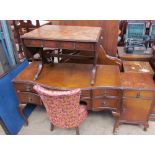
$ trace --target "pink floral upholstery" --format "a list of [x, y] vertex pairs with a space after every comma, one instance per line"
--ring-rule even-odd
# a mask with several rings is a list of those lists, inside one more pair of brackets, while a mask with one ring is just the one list
[[62, 91], [48, 90], [38, 85], [35, 85], [33, 88], [40, 96], [44, 104], [49, 118], [53, 125], [62, 128], [73, 128], [78, 127], [81, 122], [84, 121], [87, 116], [87, 111], [86, 106], [82, 105], [79, 105], [80, 97], [80, 93], [81, 93], [80, 89], [76, 89], [67, 91]]

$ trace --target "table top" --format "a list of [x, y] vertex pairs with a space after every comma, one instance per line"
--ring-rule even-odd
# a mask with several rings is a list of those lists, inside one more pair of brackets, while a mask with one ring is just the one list
[[124, 49], [124, 47], [117, 47], [118, 51], [118, 57], [119, 55], [120, 59], [125, 60], [138, 60], [136, 61], [145, 60], [149, 60], [152, 56], [153, 52], [152, 48], [148, 48], [147, 50], [143, 52], [139, 51], [135, 51], [132, 53], [126, 53]]
[[50, 65], [44, 64], [43, 70], [39, 76], [38, 80], [34, 81], [34, 76], [36, 73], [39, 62], [32, 62], [29, 66], [24, 69], [20, 74], [18, 74], [14, 81], [23, 82], [28, 82], [39, 83], [39, 84], [54, 88], [60, 88], [64, 89], [71, 88], [88, 88], [104, 86], [115, 87], [119, 87], [120, 85], [119, 67], [118, 66], [108, 65], [109, 66], [103, 65], [97, 65], [96, 82], [94, 86], [91, 86], [90, 82], [91, 80], [92, 73], [92, 69], [93, 65], [87, 64], [82, 64], [64, 63], [66, 64], [61, 63]]
[[150, 62], [138, 61], [123, 61], [124, 72], [135, 72], [144, 73], [148, 73], [153, 75], [154, 73], [153, 69], [152, 68], [149, 63]]
[[92, 71], [92, 66], [94, 65], [86, 64], [65, 63], [60, 63], [52, 65], [50, 65], [44, 64], [43, 70], [39, 76], [38, 80], [34, 81], [34, 76], [36, 73], [39, 62], [33, 62], [27, 67], [19, 74], [17, 76], [13, 81], [20, 82], [28, 82], [37, 83], [44, 86], [52, 88], [66, 89], [75, 88], [87, 89], [97, 87], [103, 86], [112, 87], [119, 87], [120, 85], [120, 73], [119, 68], [118, 66], [108, 65], [97, 65], [96, 81], [94, 86], [91, 86], [90, 81], [91, 81]]
[[34, 77], [37, 71], [40, 62], [36, 61], [37, 62], [33, 62], [14, 78], [13, 81], [19, 83], [28, 83], [39, 84], [43, 86], [51, 88], [64, 89], [68, 89], [79, 88], [85, 90], [86, 88], [86, 90], [94, 88], [99, 88], [106, 87], [120, 89], [124, 88], [125, 89], [138, 89], [151, 90], [155, 91], [155, 83], [152, 78], [153, 77], [149, 74], [138, 73], [128, 72], [124, 72], [120, 73], [119, 68], [118, 66], [110, 65], [97, 65], [96, 81], [95, 85], [92, 86], [90, 83], [92, 72], [92, 65], [88, 64], [63, 63], [60, 63], [52, 65], [44, 64], [43, 70], [42, 71], [38, 79], [39, 80], [34, 81]]
[[99, 38], [100, 37], [102, 28], [100, 27], [96, 27], [78, 26], [70, 26], [52, 25], [45, 25], [43, 26], [25, 34], [22, 36], [21, 37], [21, 38], [28, 39], [36, 39], [49, 40], [66, 41], [72, 41], [89, 42], [98, 42]]

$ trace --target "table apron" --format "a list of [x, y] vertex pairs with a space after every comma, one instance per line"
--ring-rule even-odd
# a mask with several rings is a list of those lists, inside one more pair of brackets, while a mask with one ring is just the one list
[[26, 47], [42, 47], [51, 48], [64, 49], [75, 50], [79, 50], [94, 51], [95, 49], [96, 42], [79, 42], [75, 41], [77, 42], [71, 41], [62, 41], [46, 40], [39, 40], [27, 39], [23, 39], [23, 42]]

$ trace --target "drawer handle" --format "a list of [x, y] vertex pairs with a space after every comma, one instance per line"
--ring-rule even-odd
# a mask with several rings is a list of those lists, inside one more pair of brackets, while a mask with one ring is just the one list
[[30, 86], [28, 85], [26, 85], [26, 91], [30, 91]]
[[30, 102], [32, 102], [32, 98], [30, 96], [29, 101]]
[[140, 92], [137, 92], [136, 98], [139, 98], [140, 96]]
[[105, 107], [107, 105], [106, 101], [105, 101], [102, 103]]

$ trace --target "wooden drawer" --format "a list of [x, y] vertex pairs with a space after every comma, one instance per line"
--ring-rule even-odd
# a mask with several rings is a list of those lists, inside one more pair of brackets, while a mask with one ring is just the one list
[[76, 43], [76, 48], [77, 50], [81, 50], [94, 51], [95, 49], [95, 44], [93, 43]]
[[18, 100], [19, 98], [19, 102], [20, 104], [24, 103], [23, 104], [29, 103], [38, 104], [36, 105], [41, 105], [42, 103], [40, 98], [37, 94], [28, 92], [20, 92], [18, 93], [17, 91]]
[[150, 91], [137, 91], [129, 90], [125, 90], [124, 89], [123, 94], [126, 98], [127, 96], [130, 97], [135, 97], [139, 98], [142, 97], [146, 97], [150, 98], [154, 97], [154, 95], [155, 93]]
[[68, 49], [72, 50], [76, 47], [74, 47], [74, 43], [73, 42], [69, 42], [65, 41], [67, 42], [55, 41], [44, 41], [43, 45], [44, 47], [53, 48], [57, 48]]
[[60, 42], [59, 44], [59, 48], [66, 49], [70, 49], [71, 50], [75, 49], [75, 46], [73, 42]]
[[93, 90], [93, 96], [118, 96], [119, 95], [119, 91], [118, 90], [106, 89], [95, 89], [97, 90]]
[[84, 97], [90, 97], [91, 95], [90, 96], [91, 91], [89, 90], [82, 90], [81, 96]]
[[59, 41], [44, 41], [43, 44], [44, 47], [51, 48], [59, 48]]
[[24, 42], [25, 46], [30, 47], [42, 47], [42, 41], [38, 40], [26, 40], [25, 38]]
[[117, 109], [118, 106], [117, 105], [119, 104], [119, 100], [113, 99], [94, 99], [93, 102], [92, 109], [94, 110], [98, 110], [102, 109], [100, 110], [105, 109]]
[[33, 89], [33, 85], [32, 84], [22, 83], [14, 83], [14, 88], [15, 86], [16, 91], [27, 92], [35, 92]]

